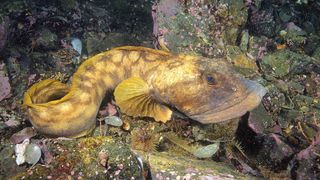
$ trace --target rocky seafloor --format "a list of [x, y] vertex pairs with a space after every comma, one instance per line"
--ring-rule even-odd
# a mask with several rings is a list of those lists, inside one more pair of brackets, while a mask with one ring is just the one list
[[[38, 0], [10, 1], [1, 2], [0, 16], [0, 179], [93, 179], [166, 179], [232, 179], [257, 178], [280, 179], [315, 179], [320, 176], [320, 13], [320, 0], [280, 0], [249, 0], [243, 1], [227, 0], [193, 1], [165, 0], [155, 1], [139, 0], [135, 1], [127, 0], [116, 1], [96, 0], [87, 1], [79, 0], [58, 0], [48, 1]], [[254, 80], [265, 86], [268, 91], [259, 107], [239, 119], [239, 126], [227, 124], [214, 124], [204, 125], [177, 117], [164, 124], [157, 123], [149, 119], [134, 119], [120, 113], [112, 103], [103, 102], [97, 118], [97, 127], [90, 136], [77, 139], [55, 138], [48, 138], [34, 131], [21, 104], [24, 92], [34, 83], [47, 78], [54, 78], [67, 82], [81, 62], [92, 55], [122, 45], [136, 45], [160, 49], [168, 51], [196, 54], [212, 58], [224, 57], [240, 73], [247, 78]], [[21, 154], [16, 151], [25, 148]]]

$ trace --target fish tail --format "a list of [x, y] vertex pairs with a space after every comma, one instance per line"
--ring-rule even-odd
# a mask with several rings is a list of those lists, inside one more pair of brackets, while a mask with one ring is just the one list
[[25, 92], [23, 102], [23, 106], [29, 108], [27, 107], [34, 108], [41, 107], [45, 106], [47, 102], [56, 100], [62, 97], [68, 93], [69, 89], [67, 85], [62, 83], [57, 80], [53, 79], [47, 79], [39, 82], [33, 85]]
[[38, 95], [38, 92], [42, 90], [44, 88], [48, 88], [52, 83], [56, 81], [57, 80], [51, 79], [48, 79], [44, 80], [32, 85], [28, 90], [24, 93], [23, 106], [28, 107], [34, 107], [36, 102], [33, 102], [37, 99]]
[[102, 100], [106, 93], [111, 91], [122, 81], [132, 76], [138, 77], [147, 71], [143, 63], [150, 63], [155, 68], [157, 64], [152, 63], [164, 56], [170, 56], [166, 53], [139, 47], [123, 47], [98, 54], [90, 58], [81, 64], [75, 73], [72, 78], [72, 82], [70, 86], [62, 83], [54, 79], [47, 79], [39, 82], [30, 87], [24, 95], [23, 106], [26, 107], [30, 121], [37, 130], [42, 133], [55, 136], [76, 137], [82, 136], [90, 132], [95, 127], [96, 117]]

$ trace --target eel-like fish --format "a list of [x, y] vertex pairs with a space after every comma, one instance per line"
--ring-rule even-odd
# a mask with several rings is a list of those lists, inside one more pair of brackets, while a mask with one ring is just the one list
[[211, 59], [183, 54], [172, 54], [167, 52], [141, 47], [123, 46], [96, 55], [83, 62], [73, 76], [71, 85], [64, 84], [54, 79], [49, 79], [38, 82], [28, 89], [24, 96], [24, 102], [30, 121], [37, 131], [44, 134], [54, 136], [79, 137], [87, 134], [96, 126], [96, 116], [101, 103], [106, 93], [113, 93], [115, 100], [121, 111], [129, 116], [152, 117], [157, 121], [165, 123], [171, 118], [173, 110], [179, 111], [192, 119], [202, 123], [217, 123], [241, 116], [257, 106], [266, 92], [265, 88], [257, 83], [243, 78], [233, 71], [224, 59]]

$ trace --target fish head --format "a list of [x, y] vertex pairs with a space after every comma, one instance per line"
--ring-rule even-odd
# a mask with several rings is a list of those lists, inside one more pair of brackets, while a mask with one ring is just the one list
[[157, 82], [155, 86], [161, 99], [165, 102], [192, 119], [205, 124], [208, 123], [216, 123], [239, 117], [258, 106], [266, 92], [266, 89], [262, 86], [254, 81], [248, 80], [242, 77], [232, 69], [225, 59], [192, 58], [185, 57], [180, 61], [180, 65], [177, 65], [166, 70], [162, 75], [157, 78]]

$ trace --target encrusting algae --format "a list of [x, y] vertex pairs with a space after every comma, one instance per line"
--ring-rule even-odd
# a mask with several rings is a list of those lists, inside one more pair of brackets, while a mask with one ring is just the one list
[[140, 47], [125, 46], [116, 48], [96, 55], [88, 59], [82, 64], [74, 75], [70, 86], [52, 79], [44, 80], [35, 84], [25, 93], [24, 101], [30, 121], [36, 130], [44, 134], [54, 136], [79, 137], [88, 134], [95, 126], [97, 113], [105, 93], [114, 91], [114, 96], [117, 104], [123, 113], [131, 116], [152, 117], [158, 122], [167, 122], [171, 118], [172, 110], [176, 110], [201, 123], [217, 123], [241, 116], [258, 105], [266, 91], [262, 86], [252, 81], [241, 78], [227, 65], [223, 59], [212, 59], [182, 54], [173, 54], [163, 51]]

